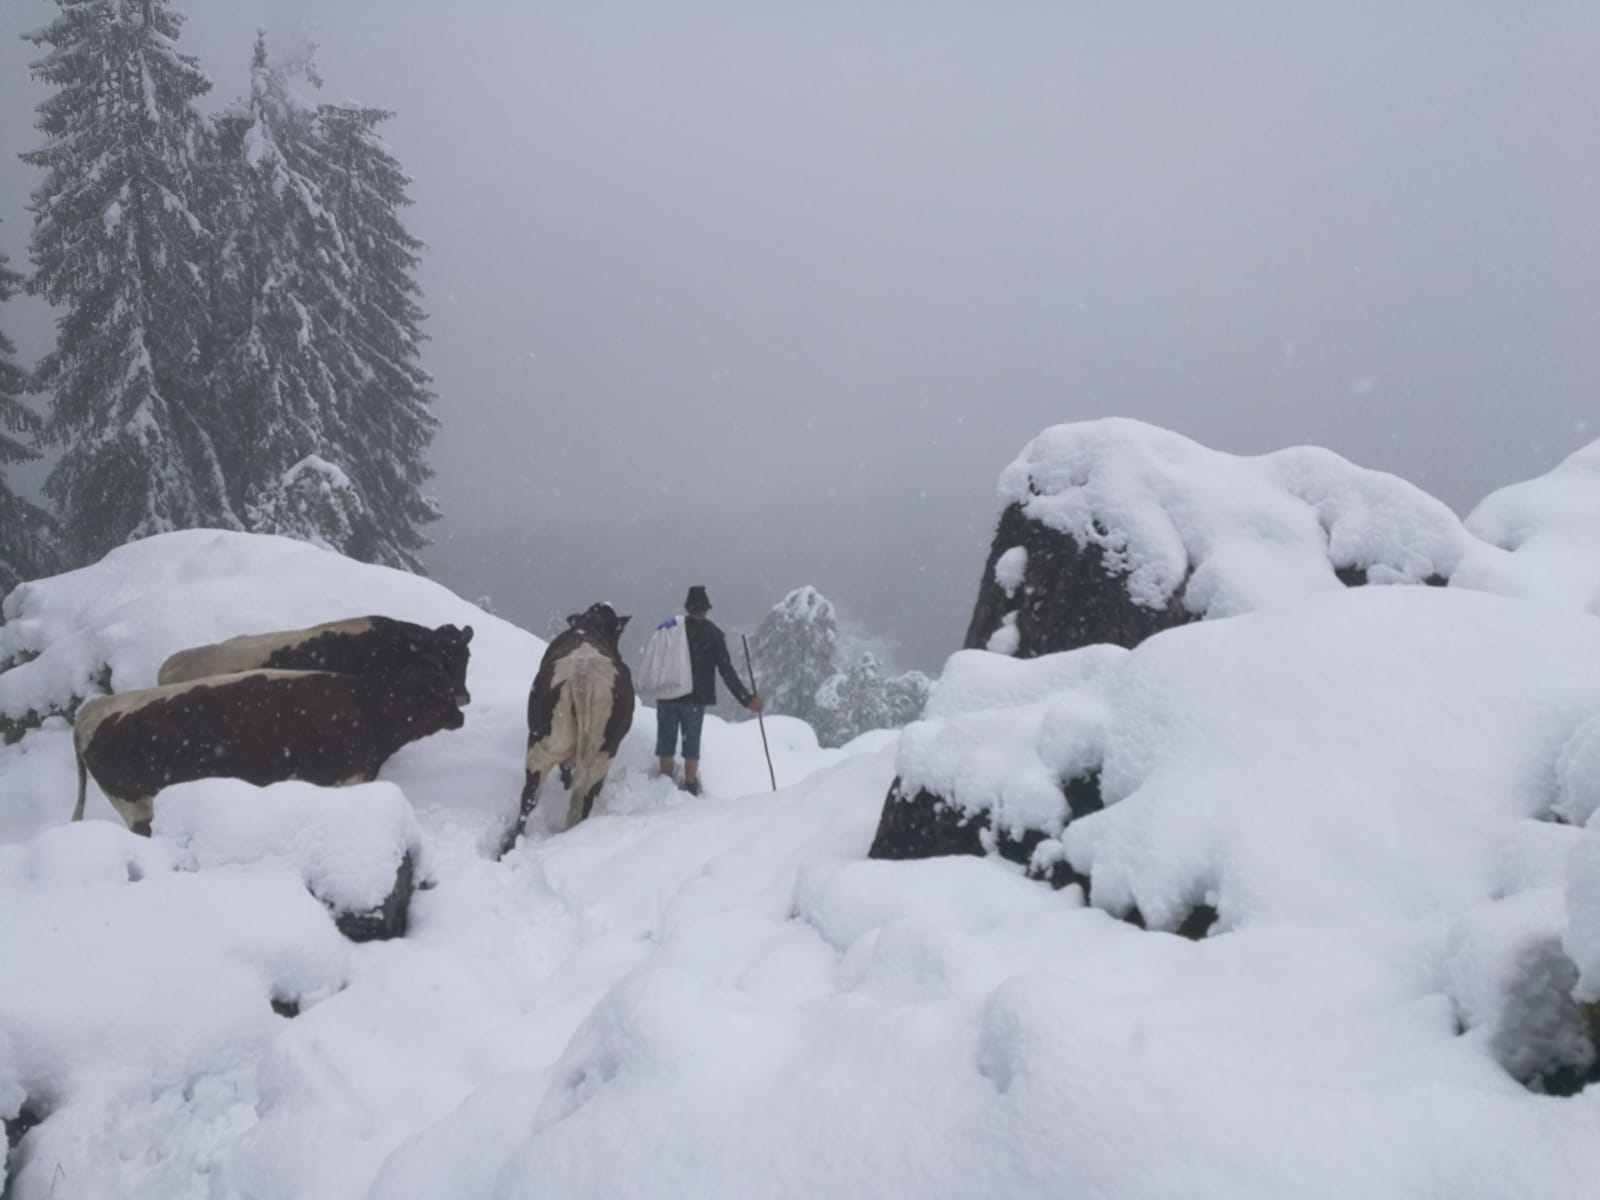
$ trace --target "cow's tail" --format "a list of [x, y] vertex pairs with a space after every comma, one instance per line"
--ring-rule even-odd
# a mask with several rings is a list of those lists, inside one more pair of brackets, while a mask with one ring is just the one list
[[570, 686], [575, 709], [574, 752], [575, 765], [578, 769], [576, 774], [585, 786], [588, 773], [598, 749], [594, 725], [595, 693], [602, 683], [592, 670], [581, 670], [576, 672]]
[[73, 739], [77, 770], [77, 794], [75, 807], [72, 814], [71, 820], [77, 822], [83, 819], [85, 809], [87, 778], [87, 770], [82, 748], [75, 734]]

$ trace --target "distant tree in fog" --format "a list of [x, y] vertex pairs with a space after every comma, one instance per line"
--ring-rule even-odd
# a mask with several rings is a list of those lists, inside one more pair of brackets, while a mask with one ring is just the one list
[[874, 656], [866, 652], [848, 667], [832, 675], [816, 689], [813, 725], [822, 746], [840, 746], [869, 730], [899, 728], [920, 717], [932, 686], [930, 678], [917, 670], [891, 676], [886, 674]]
[[849, 637], [842, 634], [835, 606], [812, 586], [794, 589], [767, 613], [750, 640], [760, 690], [771, 712], [794, 716], [812, 725], [822, 746], [839, 746], [870, 729], [897, 728], [919, 717], [932, 683], [920, 671], [889, 676], [873, 653], [863, 651], [847, 664], [842, 663]]
[[765, 615], [750, 639], [751, 654], [756, 668], [760, 691], [770, 712], [790, 715], [815, 724], [817, 688], [834, 673], [839, 641], [837, 614], [832, 603], [812, 586], [793, 589]]

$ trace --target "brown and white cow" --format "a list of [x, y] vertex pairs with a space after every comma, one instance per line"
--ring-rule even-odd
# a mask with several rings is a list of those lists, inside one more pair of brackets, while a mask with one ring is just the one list
[[572, 788], [566, 828], [587, 817], [634, 715], [635, 695], [630, 670], [620, 656], [617, 643], [630, 617], [618, 615], [610, 604], [596, 603], [583, 613], [568, 616], [569, 628], [550, 642], [534, 680], [528, 702], [529, 735], [519, 819], [507, 835], [503, 849], [511, 847], [536, 806], [540, 785], [557, 766]]
[[464, 703], [468, 703], [466, 675], [473, 629], [448, 624], [433, 628], [384, 616], [374, 615], [320, 624], [309, 628], [240, 636], [218, 643], [178, 651], [165, 660], [158, 673], [158, 684], [165, 685], [259, 669], [326, 671], [351, 674], [367, 674], [398, 670], [413, 664], [429, 666], [455, 680]]
[[406, 743], [465, 724], [456, 682], [440, 671], [411, 665], [399, 671], [365, 675], [293, 671], [258, 670], [91, 698], [80, 705], [73, 724], [79, 788], [72, 820], [83, 819], [87, 775], [91, 773], [114, 808], [135, 833], [149, 834], [155, 793], [171, 784], [212, 777], [239, 778], [260, 786], [293, 778], [328, 787], [373, 780], [384, 762]]

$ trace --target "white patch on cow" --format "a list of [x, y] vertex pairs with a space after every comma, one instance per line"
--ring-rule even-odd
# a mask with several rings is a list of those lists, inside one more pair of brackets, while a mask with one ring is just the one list
[[568, 827], [575, 824], [581, 815], [582, 798], [597, 781], [604, 779], [612, 758], [602, 750], [605, 728], [611, 714], [617, 665], [612, 657], [585, 642], [557, 661], [552, 672], [552, 685], [559, 692], [548, 735], [528, 747], [526, 769], [539, 776], [542, 785], [556, 767], [565, 764], [574, 769]]
[[179, 651], [168, 657], [158, 671], [158, 683], [164, 685], [196, 680], [205, 677], [238, 673], [251, 668], [279, 650], [295, 647], [324, 634], [357, 634], [371, 628], [371, 618], [363, 617], [330, 622], [304, 629], [238, 636], [221, 642]]

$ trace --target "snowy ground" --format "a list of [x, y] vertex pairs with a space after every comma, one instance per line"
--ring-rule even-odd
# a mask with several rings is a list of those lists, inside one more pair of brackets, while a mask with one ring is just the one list
[[[44, 1115], [12, 1155], [12, 1198], [506, 1200], [563, 1197], [1075, 1196], [1173, 1200], [1314, 1197], [1589, 1198], [1600, 1175], [1600, 1088], [1566, 1100], [1532, 1094], [1508, 1073], [1518, 1054], [1557, 1055], [1572, 1042], [1570, 992], [1600, 998], [1600, 830], [1584, 824], [1600, 802], [1600, 628], [1589, 616], [1524, 600], [1418, 587], [1327, 596], [1308, 607], [1171, 630], [1131, 653], [1097, 649], [1032, 663], [957, 655], [921, 726], [824, 752], [798, 721], [766, 721], [781, 790], [770, 791], [757, 726], [707, 720], [704, 797], [695, 800], [649, 774], [653, 715], [642, 708], [593, 819], [566, 834], [540, 829], [499, 864], [487, 857], [520, 787], [525, 695], [543, 644], [428, 582], [276, 540], [194, 531], [124, 547], [94, 567], [15, 591], [0, 635], [0, 714], [63, 707], [108, 665], [119, 690], [149, 684], [162, 657], [184, 644], [370, 612], [475, 626], [467, 726], [402, 750], [375, 786], [321, 797], [347, 815], [368, 804], [392, 846], [417, 837], [433, 888], [417, 894], [406, 939], [352, 946], [306, 887], [312, 875], [352, 881], [317, 848], [235, 825], [206, 840], [207, 810], [251, 799], [232, 783], [190, 785], [148, 841], [128, 835], [96, 794], [86, 824], [67, 825], [74, 788], [69, 726], [57, 717], [0, 753], [0, 1116]], [[991, 858], [878, 863], [864, 858], [893, 775], [922, 769], [1049, 818], [1045, 775], [1099, 765], [1110, 806], [1058, 845], [1108, 896], [1159, 913], [1201, 899], [1220, 907], [1219, 935], [1200, 942], [1138, 929]], [[967, 752], [940, 760], [939, 723]], [[292, 813], [305, 788], [268, 789]], [[252, 862], [237, 847], [253, 838], [274, 852]]]

